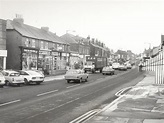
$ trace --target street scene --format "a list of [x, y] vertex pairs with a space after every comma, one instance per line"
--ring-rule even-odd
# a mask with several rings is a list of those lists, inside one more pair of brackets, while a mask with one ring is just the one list
[[164, 32], [164, 14], [160, 14], [164, 11], [164, 1], [160, 0], [94, 0], [96, 1], [88, 0], [40, 0], [0, 0], [0, 123], [163, 123], [164, 121]]

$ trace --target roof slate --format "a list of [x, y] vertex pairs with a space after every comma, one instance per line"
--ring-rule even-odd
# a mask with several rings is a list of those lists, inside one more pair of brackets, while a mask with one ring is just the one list
[[75, 36], [68, 33], [65, 34], [60, 37], [66, 42], [64, 43], [70, 43], [68, 44], [73, 43], [79, 43], [72, 37]]
[[28, 37], [36, 39], [49, 41], [59, 43], [66, 44], [66, 42], [58, 36], [55, 34], [49, 31], [45, 31], [45, 30], [30, 26], [25, 24], [21, 24], [17, 22], [14, 22], [10, 20], [7, 20], [7, 29], [14, 29], [20, 33], [22, 35], [26, 37]]

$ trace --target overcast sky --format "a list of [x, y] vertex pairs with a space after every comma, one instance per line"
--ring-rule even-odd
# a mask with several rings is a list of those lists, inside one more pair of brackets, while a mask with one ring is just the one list
[[[39, 28], [43, 26], [47, 26], [51, 32], [53, 32], [60, 36], [66, 33], [66, 30], [70, 30], [69, 33], [81, 36], [86, 38], [89, 34], [91, 38], [95, 38], [106, 44], [105, 45], [116, 52], [117, 49], [128, 50], [132, 50], [132, 52], [137, 53], [143, 52], [144, 48], [152, 47], [155, 46], [159, 46], [161, 41], [161, 34], [164, 34], [164, 0], [0, 0], [0, 19], [14, 19], [16, 14], [21, 14], [24, 19], [24, 23]], [[71, 31], [75, 30], [75, 32]]]

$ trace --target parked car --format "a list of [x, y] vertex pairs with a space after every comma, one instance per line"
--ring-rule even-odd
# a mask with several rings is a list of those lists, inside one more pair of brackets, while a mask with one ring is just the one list
[[127, 70], [127, 66], [123, 64], [119, 65], [118, 69], [121, 70], [126, 71]]
[[2, 72], [5, 78], [5, 83], [7, 86], [14, 85], [15, 85], [15, 84], [19, 86], [23, 84], [24, 84], [24, 78], [21, 76], [20, 76], [19, 72], [12, 70], [3, 70]]
[[40, 70], [32, 70], [39, 73], [43, 75], [44, 77], [44, 71]]
[[125, 66], [127, 66], [127, 69], [131, 69], [132, 67], [133, 66], [129, 63]]
[[107, 67], [103, 67], [102, 72], [103, 75], [107, 75], [106, 74], [110, 75], [114, 75], [115, 71], [112, 67], [113, 66], [105, 66]]
[[20, 70], [19, 72], [22, 77], [24, 78], [25, 84], [28, 84], [26, 85], [33, 83], [39, 84], [38, 85], [44, 81], [44, 75], [40, 73], [33, 70]]
[[0, 72], [0, 87], [2, 87], [2, 89], [5, 84], [5, 79], [4, 75]]
[[116, 62], [112, 64], [112, 68], [116, 70], [117, 69], [118, 69], [120, 65], [121, 64]]
[[70, 81], [78, 81], [80, 83], [83, 81], [87, 82], [88, 80], [88, 74], [83, 71], [85, 70], [77, 69], [71, 69], [67, 71], [65, 75], [65, 80], [67, 80], [67, 83], [70, 83]]

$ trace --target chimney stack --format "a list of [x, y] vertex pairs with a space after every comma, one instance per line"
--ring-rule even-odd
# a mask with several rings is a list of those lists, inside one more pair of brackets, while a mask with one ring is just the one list
[[20, 23], [18, 24], [22, 25], [24, 24], [24, 20], [22, 16], [23, 15], [16, 14], [16, 18], [13, 19], [14, 24], [15, 23]]
[[41, 30], [43, 30], [47, 32], [49, 31], [49, 27], [41, 27]]

